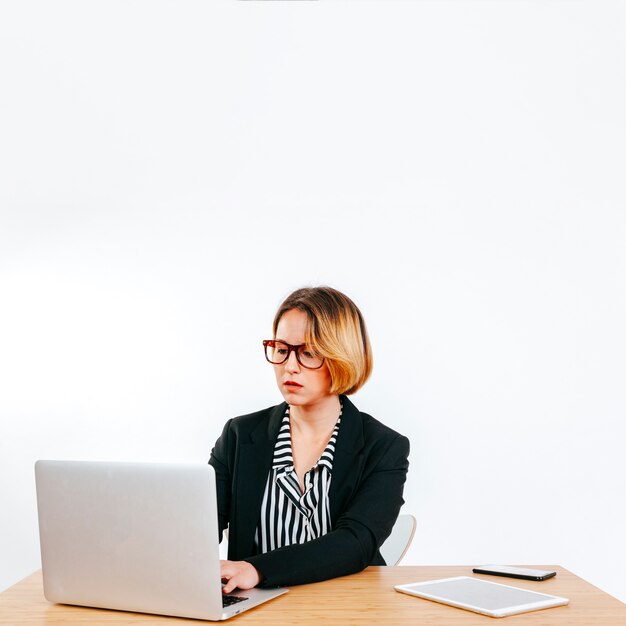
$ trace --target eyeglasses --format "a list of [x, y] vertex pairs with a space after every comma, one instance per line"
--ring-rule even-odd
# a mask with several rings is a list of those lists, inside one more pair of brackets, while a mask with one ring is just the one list
[[296, 358], [299, 364], [308, 369], [317, 369], [321, 368], [324, 362], [324, 357], [314, 352], [305, 344], [295, 345], [291, 345], [285, 342], [274, 340], [263, 340], [266, 360], [273, 364], [281, 364], [287, 361], [292, 351], [296, 353]]

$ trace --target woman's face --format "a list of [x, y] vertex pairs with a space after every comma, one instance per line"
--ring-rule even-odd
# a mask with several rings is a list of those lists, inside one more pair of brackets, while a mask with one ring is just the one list
[[[305, 406], [312, 405], [330, 396], [331, 377], [326, 362], [318, 369], [306, 369], [297, 360], [295, 352], [291, 351], [286, 362], [278, 365], [273, 365], [278, 386], [286, 402], [294, 406]], [[292, 309], [283, 314], [278, 324], [275, 338], [291, 345], [305, 344], [305, 332], [307, 325], [307, 317], [305, 313], [296, 309]]]

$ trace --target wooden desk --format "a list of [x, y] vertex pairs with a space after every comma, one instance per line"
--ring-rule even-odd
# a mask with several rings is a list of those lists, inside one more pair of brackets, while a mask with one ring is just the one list
[[[371, 567], [361, 573], [321, 583], [292, 587], [288, 594], [232, 619], [228, 623], [234, 626], [257, 625], [284, 625], [315, 626], [375, 624], [381, 626], [400, 624], [426, 626], [487, 625], [495, 619], [395, 592], [392, 585], [462, 575], [472, 575], [470, 566], [401, 566], [397, 567]], [[41, 574], [37, 572], [0, 594], [0, 624], [15, 626], [42, 626], [46, 625], [95, 626], [99, 624], [133, 626], [141, 625], [174, 626], [185, 624], [199, 625], [202, 621], [50, 604], [43, 598]], [[504, 618], [507, 623], [515, 624], [614, 626], [626, 626], [626, 605], [559, 566], [523, 566], [543, 569], [554, 569], [558, 572], [555, 578], [539, 582], [490, 577], [484, 578], [570, 598], [570, 605]]]

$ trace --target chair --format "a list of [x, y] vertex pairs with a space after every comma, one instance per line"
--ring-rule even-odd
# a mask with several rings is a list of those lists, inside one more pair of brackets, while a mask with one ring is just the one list
[[379, 549], [387, 565], [391, 566], [398, 565], [406, 553], [414, 537], [416, 526], [416, 520], [414, 516], [409, 514], [399, 515], [390, 535]]
[[226, 560], [228, 557], [229, 529], [227, 528], [223, 531], [222, 540], [219, 545], [219, 554], [221, 560]]

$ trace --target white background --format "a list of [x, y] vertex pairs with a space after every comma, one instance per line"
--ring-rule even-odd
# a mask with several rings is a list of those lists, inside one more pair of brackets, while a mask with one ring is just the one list
[[32, 464], [39, 458], [205, 461], [225, 419], [281, 401], [260, 346], [282, 297], [301, 285], [331, 284], [354, 298], [367, 319], [375, 352], [375, 374], [353, 401], [411, 439], [412, 449], [405, 510], [418, 518], [418, 532], [405, 564], [559, 564], [626, 601], [625, 401], [626, 359], [626, 155], [626, 10], [621, 2], [383, 2], [379, 3], [37, 2], [21, 0], [0, 3], [0, 589], [40, 567]]

